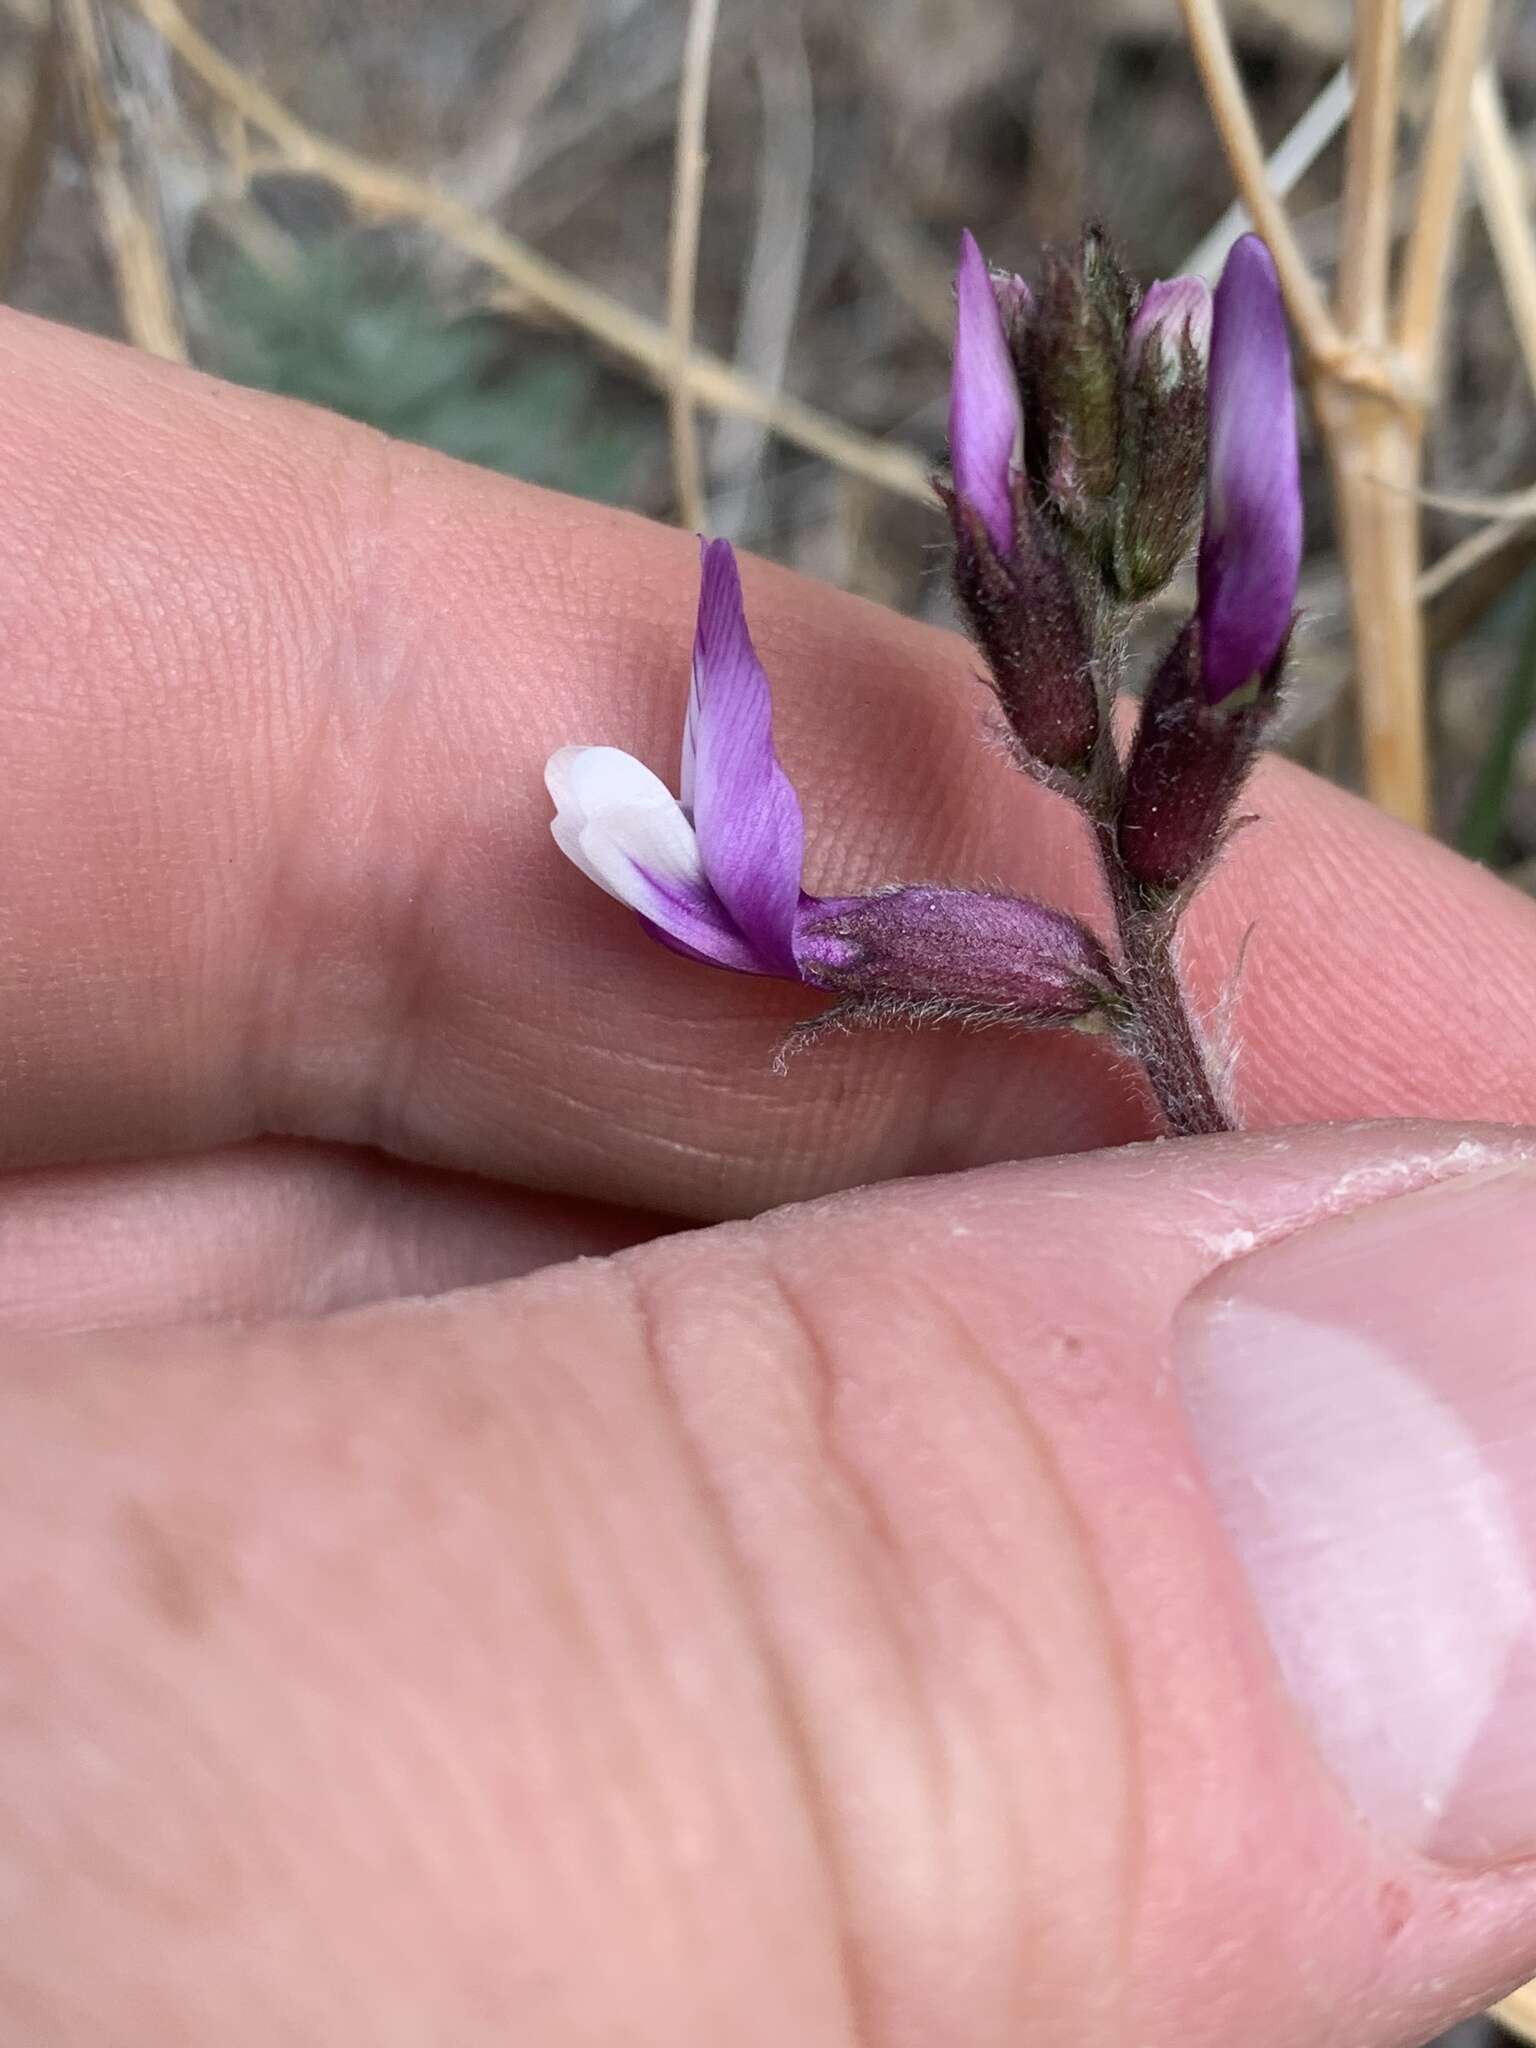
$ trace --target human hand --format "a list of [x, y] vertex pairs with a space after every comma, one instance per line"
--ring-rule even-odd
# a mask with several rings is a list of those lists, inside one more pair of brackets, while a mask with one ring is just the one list
[[[1257, 916], [1242, 992], [1242, 1095], [1254, 1126], [1403, 1115], [1439, 1120], [1088, 1153], [1142, 1134], [1137, 1105], [1082, 1040], [869, 1036], [769, 1069], [800, 992], [696, 970], [648, 946], [548, 845], [540, 765], [562, 741], [610, 738], [665, 766], [675, 742], [696, 570], [691, 539], [507, 484], [52, 329], [6, 320], [0, 835], [3, 1411], [5, 2033], [30, 2043], [314, 2041], [990, 2044], [1408, 2043], [1534, 1963], [1536, 1398], [1526, 1390], [1533, 1182], [1486, 1168], [1536, 1157], [1513, 1125], [1536, 1114], [1536, 912], [1496, 882], [1281, 765], [1190, 927], [1205, 996]], [[846, 888], [891, 872], [996, 880], [1090, 908], [1088, 867], [1044, 797], [975, 755], [968, 655], [950, 640], [752, 564], [748, 597], [825, 882]], [[406, 1299], [876, 1180], [940, 1172], [437, 1300]]]

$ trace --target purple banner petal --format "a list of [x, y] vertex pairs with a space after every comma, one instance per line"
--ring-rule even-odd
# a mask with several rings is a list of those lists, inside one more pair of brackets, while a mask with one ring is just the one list
[[765, 971], [797, 976], [793, 940], [803, 856], [804, 822], [798, 799], [773, 746], [770, 687], [747, 632], [736, 560], [728, 542], [705, 543], [691, 691], [684, 738], [684, 803], [691, 808], [705, 875]]
[[981, 519], [998, 553], [1011, 554], [1016, 536], [1012, 477], [1021, 460], [1023, 425], [1018, 383], [992, 278], [975, 238], [965, 230], [956, 277], [956, 318], [949, 417], [950, 454], [955, 493]]
[[1302, 547], [1302, 522], [1292, 369], [1282, 301], [1272, 258], [1263, 242], [1251, 233], [1234, 244], [1215, 295], [1208, 388], [1209, 436], [1206, 509], [1198, 569], [1203, 688], [1209, 701], [1218, 701], [1267, 671], [1284, 643], [1292, 619]]

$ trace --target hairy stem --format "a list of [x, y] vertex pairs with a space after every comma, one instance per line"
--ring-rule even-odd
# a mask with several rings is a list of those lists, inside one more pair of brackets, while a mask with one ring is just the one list
[[1125, 874], [1116, 851], [1112, 827], [1101, 827], [1097, 839], [1111, 900], [1121, 956], [1121, 974], [1131, 1013], [1121, 1041], [1139, 1062], [1171, 1134], [1178, 1136], [1212, 1135], [1234, 1130], [1237, 1126], [1221, 1095], [1209, 1052], [1190, 1009], [1176, 963], [1176, 932], [1181, 904], [1151, 902]]

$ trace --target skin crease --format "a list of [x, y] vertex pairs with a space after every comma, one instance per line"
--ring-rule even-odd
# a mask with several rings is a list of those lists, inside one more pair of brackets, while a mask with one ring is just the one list
[[[1231, 1253], [1324, 1214], [1532, 1148], [1536, 1055], [1519, 1029], [1536, 993], [1536, 918], [1513, 892], [1299, 774], [1274, 767], [1192, 930], [1193, 976], [1209, 999], [1257, 916], [1242, 993], [1242, 1092], [1254, 1126], [1390, 1115], [1440, 1119], [1048, 1158], [1145, 1133], [1135, 1092], [1082, 1040], [927, 1035], [828, 1043], [774, 1078], [769, 1055], [807, 995], [666, 956], [553, 851], [538, 769], [556, 743], [611, 739], [670, 771], [680, 728], [697, 558], [690, 538], [493, 479], [79, 337], [5, 315], [0, 814], [0, 1245], [1, 2039], [34, 2043], [713, 2042], [908, 2048], [1258, 2042], [1265, 2048], [1411, 2043], [1536, 1963], [1529, 1868], [1451, 1876], [1368, 1837], [1319, 1767], [1282, 1693], [1167, 1388], [1166, 1328], [1178, 1301]], [[949, 639], [748, 562], [748, 614], [778, 694], [780, 748], [807, 804], [814, 888], [906, 877], [1002, 882], [1089, 907], [1092, 877], [1064, 819], [979, 747], [970, 657]], [[426, 1301], [405, 1299], [668, 1230], [911, 1172], [947, 1172]]]

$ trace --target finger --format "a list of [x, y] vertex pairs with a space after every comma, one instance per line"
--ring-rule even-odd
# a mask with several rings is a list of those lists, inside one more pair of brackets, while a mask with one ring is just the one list
[[514, 1190], [345, 1148], [267, 1141], [179, 1159], [17, 1172], [0, 1181], [0, 1330], [67, 1331], [163, 1323], [317, 1315], [385, 1298], [423, 1295], [526, 1274], [562, 1260], [610, 1252], [654, 1236], [665, 1226], [653, 1215]]
[[75, 1339], [14, 1356], [0, 1387], [0, 1543], [11, 1668], [0, 1784], [12, 1872], [0, 2011], [29, 2042], [445, 2040], [972, 2048], [1016, 2044], [1377, 2048], [1423, 2038], [1536, 1962], [1536, 1768], [1528, 1738], [1536, 1673], [1536, 1401], [1527, 1371], [1536, 1137], [1401, 1125], [1151, 1148], [862, 1194], [501, 1288], [267, 1332]]
[[[697, 570], [692, 539], [396, 447], [343, 423], [198, 379], [88, 339], [7, 317], [1, 404], [12, 479], [0, 516], [7, 800], [0, 821], [0, 1144], [12, 1164], [213, 1145], [268, 1130], [362, 1141], [432, 1162], [692, 1215], [734, 1213], [829, 1186], [1121, 1138], [1145, 1127], [1136, 1090], [1080, 1038], [885, 1034], [827, 1045], [775, 1076], [773, 1047], [814, 1000], [801, 990], [706, 970], [661, 951], [554, 853], [539, 768], [551, 748], [572, 740], [615, 740], [670, 769], [679, 740]], [[1253, 926], [1238, 1012], [1242, 1100], [1253, 1123], [1410, 1111], [1506, 1119], [1536, 1112], [1536, 1052], [1512, 1025], [1536, 1000], [1536, 910], [1489, 878], [1305, 777], [1275, 770], [1257, 786], [1264, 825], [1245, 834], [1191, 922], [1190, 971], [1203, 1000], [1216, 1001]], [[958, 642], [760, 565], [748, 567], [747, 602], [777, 693], [781, 747], [809, 809], [812, 884], [841, 890], [895, 877], [998, 882], [1087, 907], [1092, 867], [1073, 818], [977, 744], [980, 696]]]

